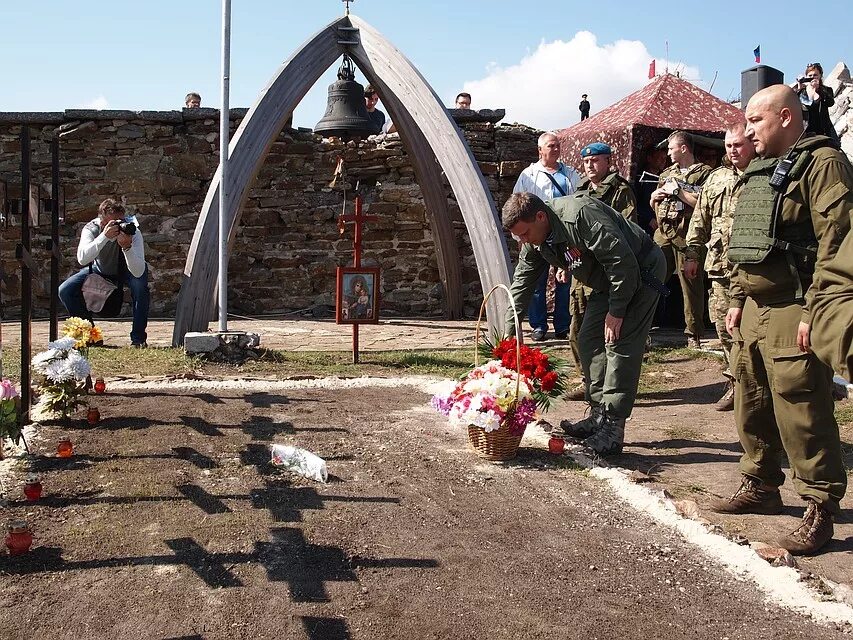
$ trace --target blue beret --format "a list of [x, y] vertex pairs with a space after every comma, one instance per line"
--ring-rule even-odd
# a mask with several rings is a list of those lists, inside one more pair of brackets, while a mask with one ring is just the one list
[[585, 146], [581, 151], [580, 154], [582, 158], [595, 155], [611, 155], [612, 153], [611, 147], [602, 142], [595, 142]]

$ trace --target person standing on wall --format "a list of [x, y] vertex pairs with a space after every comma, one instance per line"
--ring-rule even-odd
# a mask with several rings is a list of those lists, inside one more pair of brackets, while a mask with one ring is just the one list
[[587, 94], [582, 94], [582, 99], [579, 105], [579, 110], [581, 114], [580, 120], [582, 121], [588, 118], [590, 113], [590, 104], [587, 98]]
[[[534, 194], [542, 200], [550, 200], [574, 193], [580, 180], [578, 172], [573, 168], [559, 161], [561, 147], [557, 136], [550, 131], [540, 135], [538, 142], [539, 160], [522, 171], [513, 189], [513, 193], [525, 192]], [[546, 339], [548, 326], [547, 319], [546, 293], [550, 270], [546, 268], [541, 275], [527, 310], [528, 320], [532, 328], [531, 339], [540, 343]], [[555, 288], [553, 324], [555, 337], [559, 339], [567, 338], [569, 330], [569, 282], [555, 282]]]

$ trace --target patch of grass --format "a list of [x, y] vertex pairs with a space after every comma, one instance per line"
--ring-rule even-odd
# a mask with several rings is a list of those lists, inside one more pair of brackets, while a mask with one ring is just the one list
[[670, 426], [663, 429], [664, 434], [671, 440], [692, 440], [696, 441], [701, 440], [702, 434], [698, 431], [689, 427], [683, 426]]
[[[89, 354], [94, 371], [103, 376], [155, 376], [188, 374], [217, 376], [226, 375], [246, 375], [284, 377], [301, 375], [322, 377], [329, 376], [353, 376], [372, 375], [379, 376], [426, 375], [457, 378], [469, 369], [473, 361], [473, 349], [372, 351], [360, 352], [360, 364], [352, 364], [352, 352], [298, 352], [271, 350], [262, 350], [260, 358], [236, 365], [209, 362], [199, 357], [189, 356], [180, 348], [159, 348], [137, 349], [124, 347], [120, 348], [91, 348]], [[4, 376], [20, 380], [20, 350], [16, 348], [3, 350], [3, 362]]]
[[716, 362], [723, 362], [722, 357], [715, 354], [686, 347], [672, 348], [656, 347], [644, 357], [644, 362], [649, 365], [661, 364], [691, 360], [708, 360]]
[[835, 403], [835, 417], [838, 424], [842, 426], [853, 423], [853, 402], [848, 400]]

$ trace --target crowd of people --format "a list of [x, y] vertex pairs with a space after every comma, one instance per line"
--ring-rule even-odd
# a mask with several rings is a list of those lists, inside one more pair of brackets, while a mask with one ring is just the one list
[[[665, 142], [671, 165], [659, 168], [659, 182], [647, 196], [653, 216], [645, 229], [638, 224], [636, 199], [630, 185], [611, 166], [612, 149], [601, 141], [586, 145], [580, 152], [584, 178], [560, 160], [559, 139], [549, 132], [539, 138], [539, 160], [523, 171], [502, 211], [502, 224], [521, 244], [511, 290], [517, 308], [528, 308], [533, 341], [545, 339], [540, 310], [533, 306], [550, 271], [558, 283], [570, 286], [570, 309], [558, 289], [555, 299], [554, 332], [560, 337], [569, 317], [572, 351], [585, 382], [572, 392], [588, 401], [591, 410], [581, 421], [563, 421], [555, 430], [583, 444], [591, 454], [606, 456], [622, 452], [625, 424], [635, 401], [643, 354], [660, 295], [667, 295], [666, 280], [676, 276], [682, 285], [687, 342], [698, 347], [704, 331], [705, 277], [711, 281], [708, 308], [724, 350], [726, 389], [716, 408], [733, 411], [743, 454], [740, 461], [741, 483], [732, 496], [712, 504], [715, 511], [732, 514], [776, 514], [782, 512], [783, 455], [791, 466], [794, 488], [807, 504], [801, 524], [777, 543], [794, 554], [817, 553], [833, 536], [833, 519], [847, 488], [838, 425], [834, 417], [833, 370], [850, 379], [853, 362], [853, 243], [849, 232], [853, 210], [853, 166], [826, 129], [831, 93], [823, 88], [820, 65], [811, 65], [793, 86], [775, 85], [755, 93], [746, 106], [744, 119], [727, 126], [723, 163], [716, 170], [696, 158], [694, 138], [688, 132], [674, 131]], [[515, 331], [513, 316], [506, 315], [507, 331]]]

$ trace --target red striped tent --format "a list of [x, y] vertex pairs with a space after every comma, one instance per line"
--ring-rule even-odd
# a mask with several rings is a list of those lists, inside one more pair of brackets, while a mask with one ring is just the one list
[[614, 148], [613, 160], [620, 174], [633, 180], [638, 177], [648, 149], [667, 137], [673, 130], [686, 130], [698, 134], [719, 137], [730, 122], [743, 118], [743, 114], [737, 107], [725, 102], [685, 80], [666, 73], [649, 82], [646, 86], [576, 125], [557, 132], [561, 143], [563, 161], [574, 166], [580, 166], [580, 150], [589, 142], [602, 141]]

